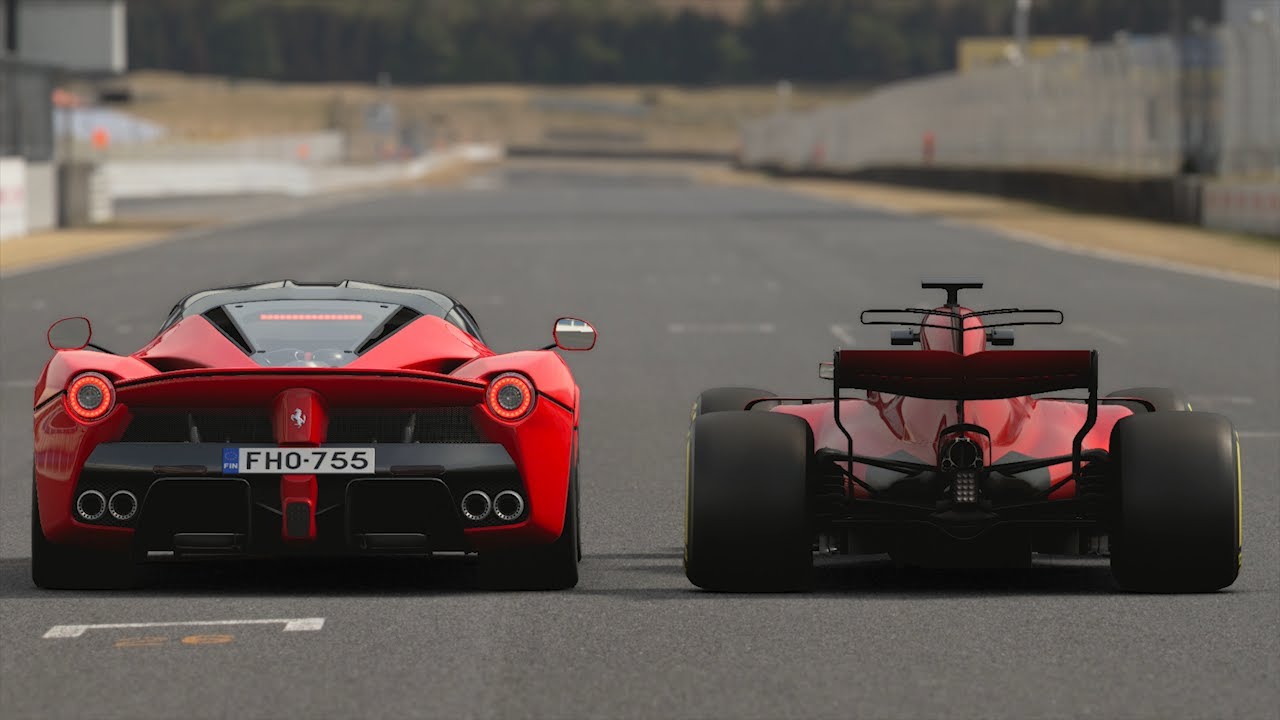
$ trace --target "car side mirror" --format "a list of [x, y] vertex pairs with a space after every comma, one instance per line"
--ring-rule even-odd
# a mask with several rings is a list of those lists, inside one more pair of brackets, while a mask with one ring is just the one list
[[583, 320], [569, 317], [563, 317], [556, 320], [553, 331], [554, 347], [568, 351], [587, 351], [593, 348], [597, 339], [597, 332], [591, 324]]
[[77, 350], [82, 349], [89, 345], [92, 335], [91, 324], [87, 318], [78, 316], [60, 319], [51, 325], [47, 332], [47, 341], [52, 350]]
[[896, 346], [913, 345], [920, 341], [920, 330], [916, 328], [905, 328], [903, 329], [895, 329], [891, 330], [891, 345]]
[[820, 362], [818, 365], [818, 378], [825, 380], [834, 380], [834, 363], [829, 361], [826, 362]]
[[994, 346], [1015, 346], [1015, 335], [1013, 329], [991, 329], [986, 331], [987, 339], [990, 344]]

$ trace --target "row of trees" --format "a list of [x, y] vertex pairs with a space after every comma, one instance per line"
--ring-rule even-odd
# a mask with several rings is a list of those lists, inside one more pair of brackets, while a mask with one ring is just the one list
[[[810, 82], [879, 82], [950, 68], [959, 36], [1008, 34], [1013, 0], [718, 0], [727, 3], [749, 3], [741, 15], [697, 12], [708, 0], [681, 11], [646, 0], [164, 0], [135, 0], [128, 5], [131, 67], [295, 81], [366, 81], [387, 72], [399, 83], [524, 82], [549, 84], [599, 82], [702, 84], [732, 82], [770, 82], [782, 78]], [[1035, 0], [1031, 24], [1037, 33], [1073, 33], [1104, 39], [1120, 28], [1136, 33], [1165, 32], [1175, 23], [1174, 13], [1216, 20], [1221, 0]]]

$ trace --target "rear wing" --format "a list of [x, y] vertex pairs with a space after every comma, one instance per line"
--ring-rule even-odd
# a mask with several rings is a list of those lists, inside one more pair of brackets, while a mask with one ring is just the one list
[[[853, 439], [840, 417], [840, 392], [845, 389], [857, 389], [929, 399], [962, 401], [1006, 398], [1073, 389], [1088, 389], [1087, 417], [1084, 424], [1074, 437], [1072, 448], [1072, 479], [1080, 476], [1083, 459], [1083, 442], [1096, 423], [1098, 403], [1098, 358], [1096, 350], [1072, 350], [986, 351], [968, 355], [942, 350], [836, 350], [832, 371], [835, 422], [848, 441], [848, 451], [842, 459], [893, 469], [902, 463], [889, 463], [884, 459], [863, 457], [853, 454]], [[1067, 457], [1019, 464], [1031, 467], [1063, 462]]]
[[1088, 350], [1067, 350], [986, 351], [968, 355], [942, 350], [840, 350], [835, 353], [833, 378], [835, 394], [844, 389], [858, 389], [923, 398], [961, 401], [1005, 398], [1072, 389], [1093, 389], [1096, 395], [1097, 377], [1097, 352]]

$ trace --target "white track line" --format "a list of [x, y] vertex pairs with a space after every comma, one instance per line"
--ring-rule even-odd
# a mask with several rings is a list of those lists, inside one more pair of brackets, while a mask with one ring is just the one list
[[88, 629], [136, 629], [166, 627], [199, 626], [217, 626], [283, 624], [285, 632], [308, 631], [317, 631], [323, 628], [325, 618], [296, 618], [294, 619], [259, 619], [169, 622], [97, 624], [75, 625], [60, 625], [52, 627], [43, 635], [43, 639], [76, 638], [81, 637]]

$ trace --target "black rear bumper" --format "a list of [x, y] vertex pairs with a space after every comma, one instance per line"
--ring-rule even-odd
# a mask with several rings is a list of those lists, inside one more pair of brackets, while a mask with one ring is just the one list
[[[85, 524], [134, 528], [136, 550], [253, 555], [383, 553], [471, 550], [463, 532], [467, 528], [520, 523], [528, 515], [504, 522], [492, 516], [476, 523], [464, 518], [458, 508], [463, 494], [480, 489], [492, 497], [506, 489], [527, 496], [519, 471], [503, 445], [485, 443], [430, 444], [426, 443], [377, 444], [374, 471], [355, 475], [317, 475], [314, 542], [285, 541], [284, 536], [291, 509], [282, 508], [279, 474], [223, 475], [222, 454], [227, 445], [216, 443], [105, 443], [94, 449], [82, 470], [75, 494], [95, 489], [107, 497], [122, 489], [133, 493], [140, 502], [135, 516], [122, 521], [109, 513]], [[326, 448], [359, 447], [355, 445], [326, 444]], [[270, 445], [238, 444], [234, 447], [274, 447]]]

